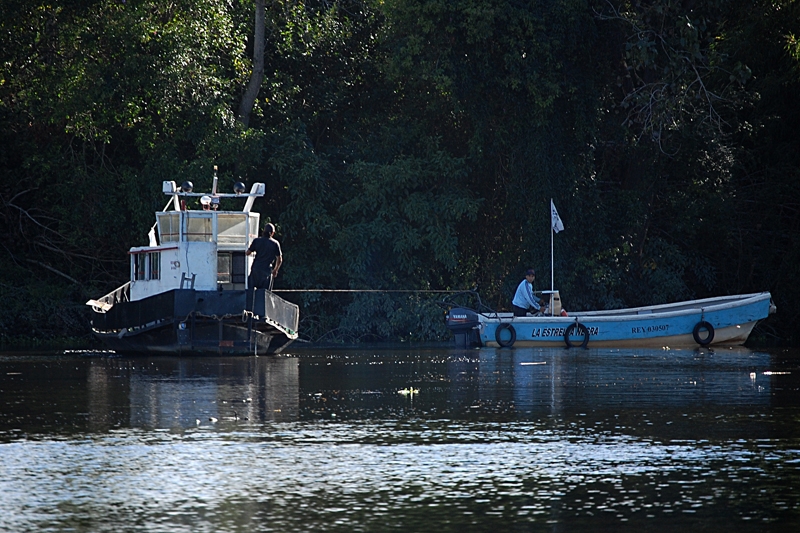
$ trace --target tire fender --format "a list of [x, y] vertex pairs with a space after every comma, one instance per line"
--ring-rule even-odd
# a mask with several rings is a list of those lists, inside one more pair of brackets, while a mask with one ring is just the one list
[[[515, 329], [512, 324], [508, 323], [502, 323], [497, 326], [495, 333], [495, 339], [500, 347], [512, 347], [516, 340], [516, 333]], [[510, 330], [509, 331], [511, 336], [509, 340], [503, 340], [501, 336], [502, 331], [506, 329]]]
[[[567, 327], [564, 334], [564, 340], [567, 348], [571, 348], [577, 346], [582, 348], [586, 348], [588, 343], [590, 334], [587, 328], [582, 324], [575, 322]], [[583, 340], [579, 345], [575, 344], [574, 345], [570, 339], [570, 335], [577, 329], [577, 334], [583, 335]]]
[[[715, 335], [715, 331], [713, 326], [708, 321], [702, 320], [695, 325], [692, 334], [695, 342], [701, 346], [705, 346], [710, 345], [713, 340]], [[708, 333], [706, 337], [701, 337], [701, 332], [704, 328]]]

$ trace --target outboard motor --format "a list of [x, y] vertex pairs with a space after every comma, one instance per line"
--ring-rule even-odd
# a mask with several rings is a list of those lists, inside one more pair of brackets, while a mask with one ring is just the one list
[[475, 346], [480, 346], [479, 331], [480, 324], [477, 313], [474, 310], [465, 308], [451, 308], [446, 315], [446, 326], [453, 332], [455, 339], [455, 344], [457, 348], [467, 348]]

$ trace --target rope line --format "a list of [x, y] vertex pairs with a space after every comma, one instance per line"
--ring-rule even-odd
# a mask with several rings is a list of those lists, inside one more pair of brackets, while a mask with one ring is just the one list
[[398, 290], [360, 289], [274, 289], [270, 292], [323, 292], [346, 293], [416, 293], [459, 293], [465, 291], [459, 290], [404, 290], [396, 289]]

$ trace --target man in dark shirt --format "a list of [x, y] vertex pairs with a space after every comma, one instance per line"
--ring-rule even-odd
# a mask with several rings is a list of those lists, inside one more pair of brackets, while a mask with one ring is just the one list
[[256, 257], [252, 265], [248, 280], [248, 288], [252, 289], [261, 288], [271, 290], [273, 277], [277, 275], [282, 263], [282, 254], [279, 242], [273, 238], [275, 227], [272, 223], [267, 223], [263, 231], [263, 237], [254, 239], [246, 253], [248, 256], [253, 253], [256, 253]]

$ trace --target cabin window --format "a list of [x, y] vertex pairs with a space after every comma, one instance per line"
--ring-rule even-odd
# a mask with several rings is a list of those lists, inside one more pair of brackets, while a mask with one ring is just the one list
[[133, 266], [133, 280], [137, 281], [150, 280], [155, 280], [160, 279], [160, 252], [153, 252], [147, 253], [141, 252], [133, 254], [132, 258]]
[[160, 252], [154, 252], [148, 253], [149, 271], [149, 279], [155, 280], [160, 279]]
[[258, 214], [250, 214], [249, 227], [248, 243], [258, 237], [259, 226], [259, 222], [260, 218]]
[[146, 254], [139, 253], [134, 256], [134, 279], [138, 281], [139, 280], [146, 280]]
[[219, 214], [217, 219], [218, 227], [218, 244], [247, 244], [247, 233], [246, 229], [247, 217], [247, 213], [237, 214]]
[[193, 241], [212, 242], [213, 238], [212, 221], [211, 217], [206, 217], [188, 216], [185, 218], [187, 227], [186, 228], [185, 237], [187, 241]]
[[244, 252], [220, 252], [217, 256], [217, 283], [224, 284], [244, 285], [246, 278], [246, 258]]
[[158, 213], [157, 216], [158, 225], [160, 236], [160, 242], [177, 242], [179, 239], [179, 213], [175, 212], [171, 212], [167, 213]]
[[244, 284], [247, 275], [246, 270], [246, 257], [244, 252], [232, 252], [232, 283]]
[[232, 283], [232, 271], [231, 267], [232, 263], [231, 258], [231, 254], [227, 253], [218, 253], [217, 260], [218, 265], [217, 270], [217, 283]]

